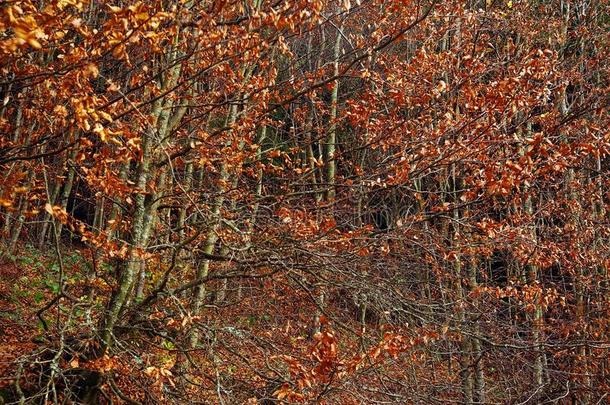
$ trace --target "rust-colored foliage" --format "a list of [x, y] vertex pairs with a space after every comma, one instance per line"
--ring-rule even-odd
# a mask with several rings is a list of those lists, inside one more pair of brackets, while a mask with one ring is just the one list
[[302, 0], [274, 2], [221, 0], [204, 2], [186, 1], [11, 0], [0, 4], [0, 329], [0, 402], [43, 403], [373, 403], [536, 403], [555, 402], [602, 403], [608, 394], [610, 222], [609, 189], [608, 3], [600, 0], [522, 1]]

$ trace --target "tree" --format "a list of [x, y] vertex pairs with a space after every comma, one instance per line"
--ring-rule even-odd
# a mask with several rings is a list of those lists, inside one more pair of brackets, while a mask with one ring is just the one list
[[18, 0], [0, 6], [0, 99], [0, 179], [0, 214], [2, 218], [2, 299], [23, 304], [24, 322], [0, 323], [10, 337], [2, 352], [28, 351], [22, 358], [8, 353], [4, 397], [8, 402], [163, 403], [266, 401], [360, 403], [371, 402], [543, 403], [569, 398], [586, 404], [603, 401], [607, 392], [608, 308], [608, 125], [607, 4], [595, 1], [449, 2], [374, 1], [350, 2], [166, 2], [151, 0], [111, 4], [73, 0], [42, 3]]

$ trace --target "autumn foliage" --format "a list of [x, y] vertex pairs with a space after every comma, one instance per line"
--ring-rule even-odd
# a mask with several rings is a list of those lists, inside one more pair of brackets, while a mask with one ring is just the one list
[[0, 403], [83, 403], [87, 404], [292, 403], [606, 403], [610, 390], [610, 166], [608, 30], [610, 6], [602, 0], [444, 1], [381, 0], [207, 1], [11, 0], [0, 3], [0, 227]]

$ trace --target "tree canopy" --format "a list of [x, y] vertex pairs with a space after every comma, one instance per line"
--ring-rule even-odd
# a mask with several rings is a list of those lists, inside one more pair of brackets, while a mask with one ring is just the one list
[[168, 404], [231, 403], [604, 403], [610, 390], [610, 259], [609, 4], [601, 0], [363, 0], [357, 1], [167, 0], [8, 0], [0, 3], [0, 304], [0, 399], [0, 403]]

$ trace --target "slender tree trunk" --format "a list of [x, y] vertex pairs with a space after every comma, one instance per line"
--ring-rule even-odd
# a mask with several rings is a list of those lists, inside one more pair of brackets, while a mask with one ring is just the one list
[[[326, 199], [330, 204], [334, 200], [336, 191], [335, 192], [336, 165], [337, 123], [336, 124], [338, 101], [339, 79], [337, 78], [334, 83], [331, 94], [330, 127], [327, 135], [325, 152], [326, 158], [326, 178], [327, 186]], [[342, 38], [341, 27], [337, 28], [337, 35], [334, 48], [333, 58], [333, 75], [336, 77], [339, 73], [339, 62]]]
[[[29, 202], [27, 199], [27, 192], [20, 197], [16, 216], [13, 222], [13, 226], [11, 234], [10, 242], [6, 253], [11, 256], [15, 250], [18, 241], [25, 221], [26, 210], [27, 211], [29, 207]], [[34, 170], [30, 169], [28, 172], [27, 183], [26, 187], [29, 192], [31, 186], [34, 176]]]
[[[39, 233], [38, 248], [41, 249], [43, 248], [47, 240], [47, 234], [49, 225], [51, 220], [51, 216], [48, 212], [44, 211], [43, 216], [42, 225]], [[52, 205], [56, 205], [59, 195], [63, 185], [57, 182], [51, 185], [50, 185], [52, 189], [51, 194], [51, 200], [48, 202]]]
[[[71, 194], [74, 182], [75, 175], [76, 173], [74, 167], [70, 166], [73, 162], [78, 152], [78, 148], [74, 148], [67, 163], [68, 167], [68, 174], [58, 201], [59, 205], [63, 210], [67, 210], [68, 201]], [[63, 225], [61, 222], [57, 224], [57, 231], [59, 236], [61, 236]]]
[[[149, 243], [152, 231], [155, 227], [158, 221], [158, 215], [157, 210], [160, 203], [167, 178], [167, 170], [162, 169], [162, 170], [157, 180], [155, 188], [157, 192], [150, 195], [147, 201], [144, 216], [144, 225], [140, 242], [141, 249], [145, 251], [146, 247]], [[146, 277], [146, 260], [140, 260], [135, 295], [136, 301], [142, 298], [144, 293]]]
[[[466, 301], [462, 280], [464, 276], [462, 267], [462, 262], [463, 258], [461, 254], [456, 253], [454, 260], [454, 276], [455, 290], [458, 307], [458, 321], [462, 330], [459, 361], [462, 390], [463, 403], [469, 405], [474, 403], [474, 380], [472, 371], [473, 367], [472, 362], [472, 340], [468, 333], [462, 333], [467, 329], [470, 322], [465, 311]], [[459, 209], [454, 208], [453, 213], [453, 234], [450, 238], [453, 242], [452, 250], [459, 252], [460, 246], [459, 240], [461, 231], [459, 227], [460, 215]], [[456, 164], [452, 164], [451, 171], [453, 201], [456, 205], [459, 200], [458, 195], [459, 186], [456, 171]]]
[[[119, 203], [123, 201], [112, 202], [112, 205], [108, 219], [108, 221], [106, 221], [105, 232], [109, 240], [113, 240], [117, 235], [116, 227], [115, 223], [119, 220], [119, 215], [121, 212], [121, 206]], [[125, 182], [129, 176], [130, 160], [125, 160], [127, 161], [123, 162], [119, 170], [119, 179], [121, 182]]]
[[[226, 185], [229, 179], [229, 174], [226, 165], [222, 163], [219, 185], [218, 194], [214, 201], [211, 213], [211, 221], [203, 250], [205, 254], [213, 254], [215, 244], [218, 239], [218, 231], [221, 220], [221, 209], [225, 200]], [[191, 308], [192, 314], [199, 314], [205, 298], [206, 290], [205, 284], [201, 283], [195, 288], [193, 302]], [[207, 276], [209, 272], [210, 260], [204, 259], [202, 263], [198, 266], [196, 274], [196, 279], [201, 279]], [[230, 127], [235, 123], [237, 116], [237, 105], [231, 105], [226, 126]], [[193, 329], [189, 341], [190, 347], [194, 348], [198, 345], [199, 335], [197, 329]]]
[[[532, 338], [535, 349], [534, 380], [537, 386], [536, 389], [539, 389], [545, 385], [545, 368], [544, 370], [545, 358], [543, 347], [541, 344], [542, 335], [543, 311], [541, 305], [537, 303], [534, 303], [534, 310], [532, 322]], [[528, 262], [526, 266], [526, 274], [528, 283], [532, 286], [538, 284], [538, 267]], [[529, 216], [533, 215], [533, 207], [531, 195], [528, 195], [525, 202], [525, 211]], [[536, 240], [535, 229], [532, 229], [532, 236], [534, 242]]]
[[[190, 204], [188, 200], [184, 202], [184, 206], [180, 208], [177, 223], [178, 237], [180, 241], [184, 238], [185, 232], [186, 219], [187, 207]], [[193, 174], [193, 162], [189, 161], [186, 165], [185, 172], [185, 181], [184, 179], [185, 188], [184, 192], [190, 194], [192, 188]]]
[[[474, 390], [473, 398], [475, 403], [481, 404], [485, 404], [485, 386], [484, 363], [481, 339], [479, 338], [480, 332], [481, 334], [479, 320], [473, 320], [473, 327], [472, 350], [472, 355], [474, 363]], [[470, 289], [476, 289], [478, 285], [477, 278], [477, 266], [475, 261], [471, 260], [469, 264], [469, 285]]]
[[151, 142], [150, 135], [145, 133], [142, 138], [142, 159], [138, 166], [137, 175], [136, 188], [138, 191], [134, 198], [135, 206], [135, 211], [133, 217], [131, 241], [131, 246], [128, 253], [128, 258], [120, 270], [119, 287], [113, 295], [110, 301], [107, 314], [104, 321], [102, 336], [103, 343], [106, 348], [111, 348], [113, 341], [113, 330], [117, 321], [122, 308], [128, 299], [129, 293], [134, 283], [136, 274], [140, 266], [140, 253], [142, 236], [144, 232], [146, 212], [146, 195], [147, 185], [151, 161]]

